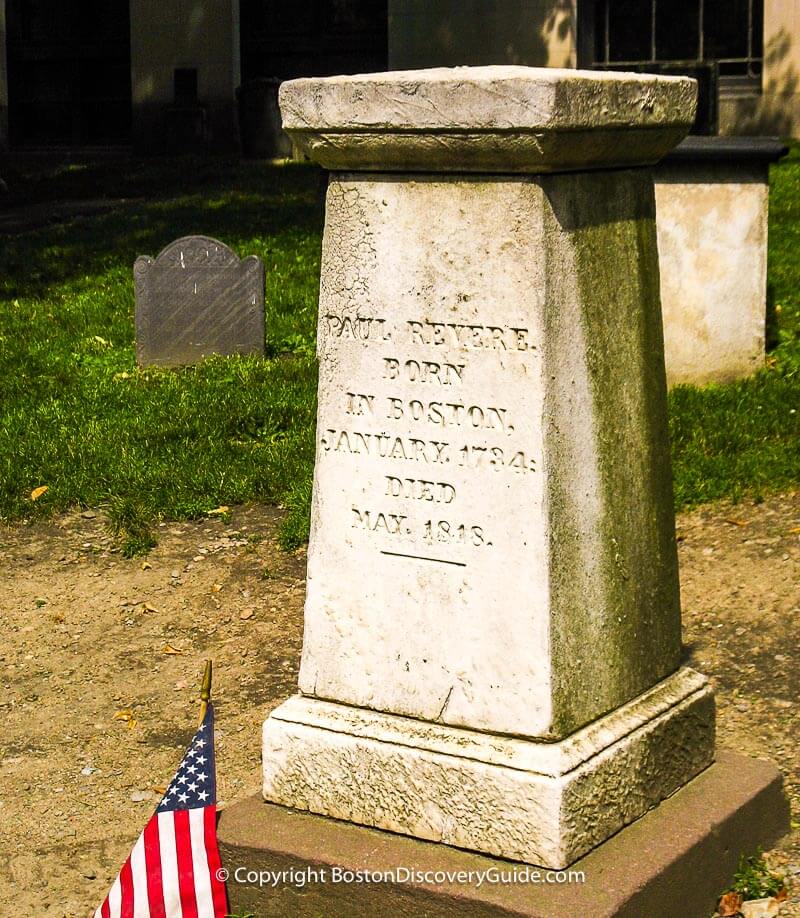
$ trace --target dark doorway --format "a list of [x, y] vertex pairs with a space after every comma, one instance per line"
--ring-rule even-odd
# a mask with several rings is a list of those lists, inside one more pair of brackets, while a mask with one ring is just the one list
[[241, 0], [240, 12], [242, 81], [263, 77], [292, 78], [306, 76], [321, 76], [386, 70], [388, 59], [388, 0], [262, 0]]
[[12, 146], [60, 146], [111, 145], [129, 142], [131, 121], [130, 42], [129, 0], [7, 0], [7, 39], [10, 142]]

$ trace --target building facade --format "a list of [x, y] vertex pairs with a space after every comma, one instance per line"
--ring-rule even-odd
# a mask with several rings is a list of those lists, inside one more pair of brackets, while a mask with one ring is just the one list
[[286, 78], [421, 67], [510, 63], [534, 66], [650, 69], [697, 74], [708, 81], [711, 129], [724, 133], [800, 135], [800, 0], [294, 0], [30, 0], [0, 0], [0, 147], [131, 145], [140, 152], [191, 149], [230, 151], [238, 145], [235, 90], [240, 83], [260, 77]]
[[540, 66], [682, 71], [696, 75], [697, 68], [707, 70], [714, 84], [712, 104], [719, 133], [800, 136], [800, 0], [513, 0], [389, 0], [389, 68], [402, 69], [421, 66], [504, 63]]

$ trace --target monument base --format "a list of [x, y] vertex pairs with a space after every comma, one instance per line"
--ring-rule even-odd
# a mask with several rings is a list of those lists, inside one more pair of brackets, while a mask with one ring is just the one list
[[[500, 918], [574, 918], [579, 915], [622, 918], [708, 918], [720, 893], [729, 885], [740, 855], [753, 853], [759, 844], [768, 847], [788, 829], [789, 811], [777, 769], [769, 763], [722, 751], [715, 763], [668, 800], [585, 856], [571, 868], [572, 877], [550, 875], [537, 882], [520, 879], [502, 882], [512, 871], [526, 868], [448, 847], [362, 827], [265, 803], [258, 794], [223, 811], [217, 830], [223, 863], [229, 872], [228, 892], [233, 913], [253, 913], [262, 918], [364, 918], [368, 916], [425, 915], [429, 918]], [[416, 871], [411, 879], [399, 871]], [[391, 871], [402, 881], [392, 882]]]
[[712, 763], [714, 754], [714, 701], [707, 679], [690, 669], [681, 669], [643, 694], [557, 743], [486, 734], [296, 695], [273, 712], [264, 724], [264, 797], [273, 803], [549, 868], [563, 868], [648, 811]]

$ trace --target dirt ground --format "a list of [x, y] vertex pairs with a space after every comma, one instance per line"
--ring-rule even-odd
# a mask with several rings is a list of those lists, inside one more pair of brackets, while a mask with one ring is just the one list
[[[145, 559], [124, 560], [113, 548], [102, 513], [76, 511], [50, 522], [0, 529], [0, 618], [6, 638], [0, 646], [0, 718], [0, 916], [86, 916], [100, 903], [173, 772], [196, 725], [198, 688], [205, 658], [214, 658], [219, 798], [222, 806], [259, 789], [259, 728], [269, 710], [294, 690], [301, 647], [305, 554], [284, 554], [273, 541], [280, 513], [270, 507], [235, 508], [230, 518], [161, 526], [159, 546]], [[761, 504], [719, 505], [680, 516], [678, 526], [687, 661], [712, 677], [718, 690], [719, 744], [778, 763], [793, 805], [794, 831], [768, 856], [771, 865], [793, 878], [796, 891], [780, 914], [800, 917], [800, 630], [800, 493], [775, 497]]]

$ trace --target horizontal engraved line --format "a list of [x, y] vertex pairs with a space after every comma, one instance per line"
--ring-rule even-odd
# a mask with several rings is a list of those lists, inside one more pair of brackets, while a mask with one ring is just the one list
[[433, 558], [385, 550], [381, 550], [381, 554], [407, 558], [445, 564], [462, 567], [467, 567], [466, 563], [442, 559]]

